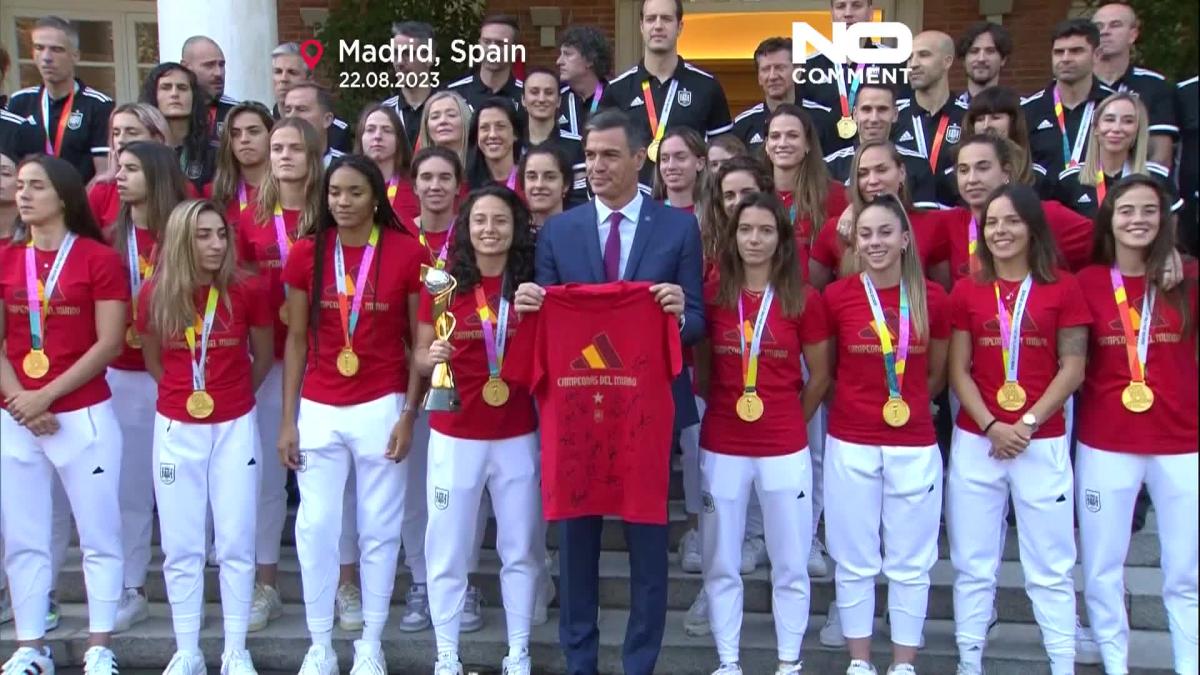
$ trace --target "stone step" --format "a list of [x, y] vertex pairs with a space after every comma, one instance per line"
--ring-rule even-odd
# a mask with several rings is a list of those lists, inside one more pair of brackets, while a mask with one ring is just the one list
[[[1166, 631], [1167, 621], [1161, 597], [1162, 571], [1156, 568], [1126, 568], [1127, 597], [1126, 602], [1131, 628]], [[1035, 619], [1023, 583], [1023, 575], [1019, 562], [1006, 561], [1000, 565], [996, 594], [997, 611], [1002, 622], [1033, 623]], [[625, 609], [629, 607], [629, 570], [627, 553], [605, 551], [600, 558], [600, 595], [604, 608]], [[928, 616], [932, 619], [953, 619], [953, 570], [948, 560], [939, 560], [932, 569]], [[684, 573], [673, 560], [669, 568], [668, 607], [674, 610], [687, 610], [703, 585], [701, 575]], [[771, 603], [770, 570], [761, 568], [744, 577], [744, 606], [748, 612], [770, 612]], [[483, 592], [485, 606], [500, 607], [499, 558], [493, 550], [482, 552], [479, 571], [472, 580]], [[294, 550], [285, 548], [280, 565], [278, 588], [285, 603], [302, 605], [301, 575]], [[66, 562], [60, 581], [58, 595], [63, 602], [85, 602], [80, 554], [74, 549]], [[834, 598], [833, 579], [832, 575], [811, 581], [811, 605], [814, 612], [825, 612]], [[146, 591], [152, 602], [166, 602], [161, 552], [155, 549]], [[392, 599], [393, 604], [402, 604], [411, 579], [406, 569], [399, 569]], [[215, 603], [219, 598], [216, 567], [207, 567], [205, 583], [206, 598]], [[881, 576], [877, 581], [876, 614], [882, 616], [886, 606], [886, 580]], [[1078, 606], [1083, 607], [1081, 567], [1075, 567]], [[557, 578], [558, 570], [556, 564], [550, 571]]]
[[[263, 631], [249, 635], [248, 646], [261, 672], [296, 673], [310, 642], [301, 607], [288, 605], [283, 616]], [[993, 634], [983, 660], [988, 675], [1036, 675], [1049, 672], [1036, 625], [1000, 623]], [[123, 673], [164, 667], [175, 649], [168, 608], [157, 603], [151, 607], [151, 618], [127, 633], [114, 636], [113, 645]], [[682, 629], [683, 612], [669, 612], [666, 631], [657, 671], [674, 675], [706, 675], [718, 666], [712, 637], [689, 638]], [[461, 637], [461, 656], [468, 673], [499, 673], [499, 663], [507, 648], [502, 611], [487, 608], [484, 629]], [[436, 653], [433, 633], [403, 634], [394, 627], [399, 615], [394, 611], [383, 639], [389, 673], [429, 673]], [[741, 663], [746, 673], [772, 673], [776, 663], [775, 640], [771, 614], [751, 612], [745, 615], [741, 645]], [[86, 609], [80, 604], [67, 604], [62, 607], [62, 626], [47, 636], [57, 663], [64, 668], [79, 668], [86, 645]], [[1170, 641], [1167, 633], [1133, 630], [1130, 639], [1130, 673], [1137, 675], [1167, 675], [1172, 672]], [[926, 623], [927, 645], [917, 661], [918, 672], [934, 674], [954, 673], [957, 657], [951, 621], [933, 620]], [[803, 645], [805, 673], [841, 673], [849, 661], [843, 650], [821, 647], [816, 635], [825, 617], [812, 615]], [[600, 611], [600, 672], [621, 672], [620, 651], [628, 612], [608, 608]], [[531, 650], [536, 673], [561, 673], [566, 668], [558, 645], [557, 612], [552, 610], [549, 623], [532, 629]], [[208, 622], [200, 637], [210, 668], [219, 668], [221, 641], [220, 606], [207, 606]], [[345, 673], [352, 662], [354, 634], [334, 630], [334, 644]], [[882, 674], [891, 655], [880, 621], [872, 658]], [[11, 623], [0, 629], [0, 653], [7, 654], [15, 648]], [[1098, 667], [1082, 666], [1075, 671], [1080, 675], [1101, 675]]]

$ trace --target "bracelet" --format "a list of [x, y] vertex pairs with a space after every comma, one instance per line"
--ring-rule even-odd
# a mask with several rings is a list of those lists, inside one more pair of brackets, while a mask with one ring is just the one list
[[986, 425], [983, 429], [983, 433], [985, 436], [992, 426], [998, 422], [998, 418], [993, 418], [993, 420]]

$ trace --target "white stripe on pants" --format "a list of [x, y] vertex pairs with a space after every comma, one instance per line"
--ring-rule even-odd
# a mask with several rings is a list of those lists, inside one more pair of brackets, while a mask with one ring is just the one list
[[1176, 672], [1189, 675], [1197, 674], [1197, 578], [1198, 516], [1197, 477], [1199, 469], [1197, 452], [1175, 455], [1140, 455], [1102, 450], [1079, 443], [1076, 458], [1076, 479], [1083, 572], [1086, 579], [1085, 596], [1092, 629], [1108, 673], [1128, 673], [1129, 624], [1125, 606], [1124, 563], [1128, 552], [1134, 506], [1143, 483], [1147, 487], [1157, 518], [1163, 577], [1162, 595], [1168, 618]]
[[286, 483], [287, 479], [287, 469], [279, 459], [277, 447], [278, 434], [282, 417], [282, 361], [275, 361], [256, 394], [256, 412], [261, 453], [260, 470], [260, 484], [257, 503], [257, 514], [255, 554], [256, 563], [262, 565], [273, 565], [279, 562], [282, 534], [286, 519], [287, 505]]
[[919, 647], [929, 598], [929, 573], [938, 557], [938, 539], [942, 498], [942, 458], [937, 446], [872, 446], [856, 444], [827, 436], [825, 484], [827, 498], [826, 539], [830, 555], [836, 562], [835, 578], [837, 602], [843, 633], [847, 638], [869, 638], [873, 631], [876, 577], [882, 572], [888, 580], [888, 606], [892, 641], [898, 645]]
[[954, 428], [945, 508], [952, 562], [956, 575], [954, 585], [954, 614], [961, 661], [979, 665], [995, 595], [996, 575], [1002, 558], [1002, 536], [1006, 504], [1011, 492], [1017, 518], [1019, 549], [1026, 590], [1031, 602], [1054, 673], [1073, 672], [1076, 610], [1072, 572], [1077, 557], [1073, 529], [1073, 481], [1065, 436], [1033, 440], [1016, 459], [1000, 460], [990, 457], [991, 442], [985, 437]]
[[510, 645], [527, 646], [537, 582], [544, 569], [544, 544], [539, 545], [535, 538], [543, 533], [540, 499], [538, 446], [536, 433], [506, 439], [488, 440], [459, 439], [431, 430], [429, 440], [428, 489], [428, 526], [425, 545], [429, 576], [428, 587], [431, 616], [437, 639], [438, 652], [457, 652], [459, 628], [468, 583], [469, 559], [479, 550], [475, 535], [484, 487], [490, 492], [497, 519], [496, 548], [501, 560], [500, 584]]
[[811, 499], [812, 481], [809, 452], [805, 449], [786, 455], [770, 457], [746, 457], [720, 454], [701, 449], [701, 469], [705, 506], [700, 516], [704, 586], [708, 598], [710, 623], [721, 663], [737, 663], [743, 615], [743, 582], [740, 574], [741, 552], [750, 493], [756, 493], [763, 508], [765, 542], [772, 565], [772, 602], [778, 654], [780, 661], [795, 661], [800, 658], [801, 642], [808, 623], [810, 592], [807, 562], [812, 539]]
[[89, 628], [92, 633], [111, 632], [122, 587], [121, 522], [119, 508], [121, 433], [110, 400], [92, 406], [55, 415], [61, 428], [51, 436], [35, 437], [5, 411], [0, 413], [0, 507], [7, 515], [5, 526], [5, 564], [10, 583], [18, 641], [38, 640], [44, 636], [52, 572], [51, 547], [52, 491], [50, 487], [55, 472], [61, 477], [78, 529], [89, 609]]
[[112, 393], [112, 400], [119, 403], [114, 408], [123, 439], [120, 500], [124, 554], [124, 588], [140, 588], [144, 586], [151, 557], [151, 542], [154, 516], [155, 496], [154, 487], [149, 479], [153, 472], [151, 455], [154, 437], [157, 394], [157, 384], [148, 372], [108, 368], [105, 378]]
[[301, 497], [296, 523], [297, 554], [300, 561], [308, 627], [312, 633], [332, 631], [340, 552], [337, 544], [342, 534], [343, 506], [351, 470], [354, 474], [358, 547], [361, 551], [361, 578], [364, 621], [381, 625], [386, 622], [395, 577], [404, 507], [407, 466], [385, 458], [390, 433], [405, 403], [404, 394], [392, 394], [358, 405], [335, 407], [301, 398], [298, 421], [301, 467], [297, 474]]
[[262, 462], [255, 410], [233, 420], [212, 424], [182, 422], [157, 414], [155, 419], [153, 457], [155, 494], [157, 501], [164, 560], [163, 571], [176, 634], [200, 631], [204, 600], [205, 522], [209, 507], [213, 515], [215, 553], [220, 567], [219, 581], [225, 631], [245, 633], [248, 623], [255, 574], [255, 507], [260, 483], [259, 468]]

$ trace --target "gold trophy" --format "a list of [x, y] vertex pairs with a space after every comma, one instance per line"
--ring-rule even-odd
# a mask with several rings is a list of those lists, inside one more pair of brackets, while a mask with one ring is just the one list
[[[457, 283], [455, 278], [445, 270], [423, 264], [421, 274], [423, 285], [433, 298], [433, 311], [435, 335], [437, 339], [448, 341], [456, 326], [456, 318], [448, 311]], [[425, 398], [424, 409], [430, 411], [456, 412], [460, 409], [461, 401], [456, 388], [452, 372], [448, 363], [439, 363], [434, 366], [431, 377], [431, 386]]]

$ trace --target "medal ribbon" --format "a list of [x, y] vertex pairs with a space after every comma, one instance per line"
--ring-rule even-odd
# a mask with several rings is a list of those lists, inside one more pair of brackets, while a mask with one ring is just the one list
[[68, 256], [77, 238], [74, 233], [68, 233], [61, 244], [44, 285], [37, 277], [35, 250], [32, 238], [26, 246], [25, 261], [25, 273], [32, 351], [44, 351], [44, 332], [50, 300]]
[[851, 112], [856, 101], [857, 92], [862, 81], [865, 65], [860, 63], [855, 67], [854, 75], [851, 79], [849, 94], [847, 92], [847, 87], [842, 64], [835, 64], [835, 68], [837, 72], [837, 81], [840, 105], [843, 119], [851, 117]]
[[61, 153], [64, 135], [73, 109], [73, 100], [79, 84], [74, 83], [71, 91], [68, 96], [59, 120], [53, 143], [51, 143], [50, 106], [49, 91], [43, 87], [42, 102], [42, 121], [46, 136], [46, 143], [45, 147], [47, 155], [58, 157]]
[[1083, 149], [1084, 143], [1094, 110], [1095, 102], [1089, 100], [1086, 105], [1078, 133], [1073, 148], [1069, 142], [1064, 110], [1058, 86], [1054, 85], [1053, 92], [1054, 111], [1061, 134], [1062, 140], [1064, 163], [1068, 169], [1078, 166]]
[[399, 175], [393, 175], [389, 180], [387, 184], [387, 195], [389, 203], [393, 202], [398, 191]]
[[277, 202], [274, 208], [274, 213], [273, 218], [277, 244], [279, 250], [281, 266], [285, 266], [289, 254], [292, 241], [288, 235], [281, 205]]
[[642, 87], [644, 100], [651, 133], [654, 143], [660, 143], [665, 134], [667, 123], [673, 104], [678, 86], [678, 79], [672, 79], [665, 99], [662, 119], [658, 120], [649, 80], [643, 80]]
[[899, 342], [894, 348], [878, 294], [868, 275], [864, 272], [861, 277], [873, 315], [875, 329], [879, 337], [884, 361], [886, 379], [890, 398], [896, 399], [900, 398], [910, 344], [909, 300], [905, 284], [901, 281], [900, 288]]
[[[493, 317], [490, 306], [481, 285], [476, 285], [474, 292], [477, 306], [477, 312], [480, 318], [484, 336], [484, 340], [488, 362], [489, 374], [491, 378], [499, 378], [503, 361], [506, 343], [509, 314], [509, 300], [501, 294], [498, 311], [498, 316]], [[498, 322], [494, 334], [493, 330], [493, 321]]]
[[593, 93], [592, 102], [590, 105], [590, 114], [595, 114], [598, 108], [604, 89], [603, 82], [598, 81]]
[[1000, 296], [1000, 286], [998, 281], [993, 283], [998, 311], [997, 316], [1001, 335], [1002, 357], [1005, 370], [1005, 377], [1007, 382], [1016, 382], [1018, 373], [1021, 338], [1021, 323], [1032, 285], [1032, 275], [1027, 274], [1020, 287], [1011, 317]]
[[448, 248], [451, 240], [454, 234], [453, 224], [447, 233], [447, 237], [436, 257], [434, 255], [419, 219], [417, 219], [419, 241], [429, 254], [434, 264], [437, 269], [444, 269], [448, 253]]
[[239, 210], [239, 214], [245, 211], [248, 205], [247, 188], [244, 179], [239, 179], [238, 188]]
[[141, 262], [141, 258], [139, 254], [135, 227], [129, 226], [127, 238], [127, 262], [129, 269], [130, 286], [132, 290], [131, 301], [132, 318], [136, 323], [139, 292], [145, 279], [149, 278], [153, 271], [154, 250], [152, 250], [144, 270]]
[[979, 242], [979, 230], [976, 217], [973, 214], [968, 225], [968, 232], [969, 236], [968, 247], [968, 256], [969, 254], [968, 267], [969, 271], [972, 275], [980, 271], [981, 267], [977, 253]]
[[345, 269], [344, 255], [340, 235], [337, 236], [335, 243], [334, 260], [336, 283], [340, 316], [343, 330], [345, 348], [349, 349], [353, 346], [351, 339], [355, 331], [363, 300], [367, 275], [374, 256], [380, 233], [380, 226], [374, 225], [362, 257], [354, 284], [352, 302], [348, 302], [347, 276]]
[[192, 378], [194, 391], [205, 391], [205, 368], [207, 357], [208, 339], [213, 323], [219, 296], [219, 292], [215, 286], [210, 286], [203, 318], [200, 339], [202, 344], [198, 363], [196, 357], [196, 329], [194, 325], [188, 326], [185, 330], [185, 339], [191, 353]]
[[[756, 386], [758, 370], [758, 359], [761, 349], [761, 341], [766, 321], [774, 295], [773, 287], [768, 285], [763, 295], [753, 327], [745, 320], [743, 305], [743, 295], [739, 293], [738, 304], [739, 332], [744, 388], [744, 393], [748, 394], [756, 392]], [[746, 349], [749, 342], [749, 350]]]
[[[1152, 321], [1152, 314], [1156, 291], [1155, 287], [1148, 283], [1143, 299], [1142, 308], [1140, 316], [1132, 311], [1128, 304], [1127, 294], [1122, 276], [1115, 265], [1110, 271], [1111, 280], [1118, 312], [1126, 341], [1126, 348], [1131, 376], [1131, 382], [1145, 382], [1146, 366]], [[1134, 325], [1137, 325], [1136, 348], [1134, 344]]]
[[506, 181], [506, 187], [510, 190], [515, 191], [517, 182], [518, 167], [514, 164]]
[[941, 114], [933, 141], [932, 148], [927, 151], [924, 124], [918, 115], [913, 116], [913, 124], [919, 152], [928, 157], [931, 169], [936, 173], [937, 164], [946, 131], [950, 121], [949, 114]]

